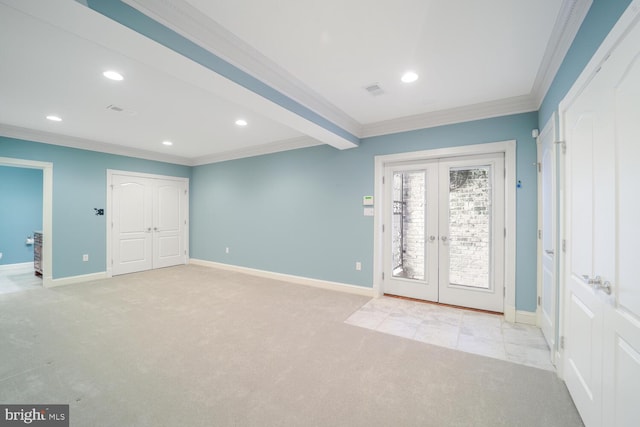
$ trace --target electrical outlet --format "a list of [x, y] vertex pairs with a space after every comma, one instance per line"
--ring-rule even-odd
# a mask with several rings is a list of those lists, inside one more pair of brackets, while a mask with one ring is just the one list
[[226, 247], [225, 249], [225, 253], [228, 254], [229, 254], [229, 247]]
[[89, 260], [89, 256], [88, 254], [84, 254], [82, 257], [83, 262], [87, 262]]
[[356, 264], [355, 268], [357, 271], [361, 271], [362, 267], [362, 266], [361, 262], [356, 262]]
[[2, 251], [1, 253], [0, 251], [0, 259], [2, 259], [3, 255]]

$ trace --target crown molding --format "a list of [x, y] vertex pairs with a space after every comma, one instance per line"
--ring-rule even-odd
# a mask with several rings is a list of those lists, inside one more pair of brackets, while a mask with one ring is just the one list
[[370, 137], [453, 124], [533, 111], [537, 110], [535, 100], [529, 95], [515, 97], [449, 109], [436, 111], [363, 125], [362, 138]]
[[118, 155], [187, 166], [192, 166], [192, 161], [187, 158], [179, 156], [175, 156], [118, 145], [71, 136], [42, 131], [24, 128], [0, 123], [0, 135], [2, 136], [54, 145]]
[[192, 166], [197, 166], [214, 163], [269, 154], [280, 152], [321, 145], [325, 144], [307, 136], [294, 138], [242, 149], [223, 152], [199, 157], [193, 160]]
[[537, 109], [539, 109], [545, 96], [551, 85], [592, 4], [594, 0], [563, 0], [560, 10], [555, 23], [534, 83], [531, 93], [536, 102]]
[[259, 80], [270, 87], [313, 111], [343, 129], [356, 136], [360, 134], [362, 125], [324, 98], [286, 70], [193, 6], [184, 0], [122, 0], [125, 3], [177, 33]]

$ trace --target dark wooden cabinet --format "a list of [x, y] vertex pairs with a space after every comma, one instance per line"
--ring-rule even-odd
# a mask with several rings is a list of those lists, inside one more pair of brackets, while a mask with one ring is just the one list
[[36, 276], [42, 277], [42, 232], [36, 231], [34, 234], [34, 268]]

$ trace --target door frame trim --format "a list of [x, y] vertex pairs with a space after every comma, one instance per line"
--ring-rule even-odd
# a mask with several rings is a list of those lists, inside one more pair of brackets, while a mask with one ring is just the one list
[[374, 199], [375, 203], [374, 226], [373, 288], [375, 297], [382, 297], [382, 275], [384, 264], [384, 250], [382, 228], [384, 213], [384, 207], [382, 203], [384, 199], [384, 192], [383, 179], [385, 167], [392, 164], [408, 162], [416, 162], [436, 159], [496, 153], [504, 153], [505, 171], [505, 226], [507, 233], [505, 240], [505, 273], [504, 318], [511, 323], [516, 321], [515, 293], [516, 233], [516, 140], [509, 140], [496, 142], [436, 149], [396, 154], [375, 156], [374, 187]]
[[187, 187], [186, 200], [186, 215], [187, 221], [184, 232], [184, 241], [186, 253], [184, 262], [189, 263], [189, 209], [190, 204], [189, 197], [189, 185], [190, 181], [188, 177], [183, 177], [171, 176], [119, 170], [107, 169], [106, 192], [106, 238], [106, 277], [113, 277], [112, 258], [112, 229], [111, 224], [113, 220], [111, 214], [112, 202], [112, 183], [114, 175], [122, 175], [146, 178], [178, 181], [185, 182]]
[[0, 157], [0, 165], [4, 166], [22, 168], [43, 170], [43, 195], [42, 225], [43, 237], [43, 245], [42, 250], [43, 286], [44, 288], [55, 286], [53, 282], [53, 163], [14, 158]]
[[[542, 164], [542, 140], [545, 135], [550, 134], [555, 145], [553, 162], [554, 172], [554, 209], [552, 214], [555, 219], [555, 227], [553, 236], [555, 253], [554, 262], [554, 274], [553, 279], [555, 291], [554, 322], [554, 333], [553, 346], [550, 350], [552, 364], [556, 365], [559, 331], [558, 325], [559, 311], [559, 259], [561, 258], [560, 247], [560, 216], [559, 212], [560, 186], [558, 145], [559, 141], [558, 135], [557, 116], [554, 111], [536, 139], [538, 170], [537, 176], [538, 190], [538, 232], [541, 233], [543, 228], [543, 204], [542, 173], [540, 168]], [[537, 243], [537, 297], [542, 298], [543, 280], [543, 261], [542, 257], [543, 243], [542, 237], [538, 234]], [[536, 325], [542, 328], [542, 305], [538, 304], [536, 308]]]

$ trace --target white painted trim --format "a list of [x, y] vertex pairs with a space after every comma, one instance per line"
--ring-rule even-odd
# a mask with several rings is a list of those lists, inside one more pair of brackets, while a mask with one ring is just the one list
[[220, 162], [236, 159], [251, 157], [309, 147], [325, 144], [312, 138], [304, 136], [303, 137], [295, 138], [252, 147], [203, 156], [196, 158], [191, 166], [195, 166]]
[[185, 258], [185, 264], [188, 264], [190, 249], [189, 245], [190, 227], [190, 179], [186, 177], [181, 177], [146, 173], [107, 169], [106, 172], [107, 176], [106, 183], [106, 250], [106, 277], [113, 277], [112, 258], [112, 229], [111, 225], [113, 220], [111, 212], [112, 210], [112, 191], [113, 175], [119, 175], [130, 176], [153, 179], [171, 180], [186, 183], [187, 191], [185, 205], [186, 203], [186, 211], [185, 216], [187, 220], [184, 231], [184, 241], [186, 253]]
[[254, 77], [281, 93], [305, 106], [343, 129], [356, 136], [360, 133], [361, 125], [347, 114], [328, 101], [278, 64], [222, 26], [205, 14], [184, 0], [124, 0], [124, 2], [165, 26]]
[[[554, 312], [554, 336], [551, 350], [553, 355], [556, 346], [558, 333], [558, 320], [556, 315], [557, 311], [558, 297], [558, 280], [557, 257], [561, 256], [559, 248], [559, 218], [557, 202], [559, 189], [559, 184], [560, 178], [557, 174], [558, 168], [558, 148], [554, 148], [555, 155], [553, 165], [555, 169], [553, 173], [555, 186], [554, 195], [556, 200], [554, 201], [555, 211], [553, 214], [555, 217], [555, 223], [554, 248], [556, 252], [555, 269], [553, 278], [556, 290]], [[556, 114], [554, 111], [542, 130], [536, 140], [537, 150], [537, 161], [540, 166], [542, 163], [542, 142], [545, 135], [550, 134], [554, 143], [558, 141], [556, 129]], [[543, 244], [541, 237], [537, 236], [537, 264], [536, 268], [537, 276], [537, 298], [542, 298], [543, 280], [543, 260], [542, 256]], [[538, 196], [538, 222], [537, 224], [539, 232], [543, 227], [543, 212], [542, 207], [543, 201], [542, 174], [539, 170], [537, 174]], [[537, 304], [537, 324], [542, 327], [542, 307]]]
[[66, 135], [19, 127], [0, 123], [0, 135], [7, 137], [66, 147], [118, 155], [182, 165], [191, 166], [193, 161], [184, 157], [174, 156], [114, 144]]
[[34, 263], [32, 262], [24, 262], [26, 263], [22, 263], [8, 264], [0, 265], [0, 271], [7, 271], [27, 269], [29, 268], [34, 269]]
[[359, 136], [363, 138], [428, 128], [471, 121], [504, 116], [514, 114], [536, 111], [537, 107], [532, 97], [527, 95], [517, 97], [443, 110], [436, 111], [363, 125], [362, 131]]
[[526, 324], [530, 325], [537, 326], [537, 313], [535, 312], [523, 311], [517, 310], [515, 314], [515, 322], [518, 323]]
[[374, 297], [373, 290], [366, 287], [342, 283], [304, 277], [262, 270], [239, 266], [198, 259], [189, 259], [190, 264], [238, 272], [265, 278], [284, 281], [301, 285], [314, 287], [354, 294], [370, 297]]
[[555, 23], [535, 80], [531, 94], [535, 101], [536, 111], [540, 107], [574, 39], [592, 4], [593, 0], [563, 0], [560, 11]]
[[564, 136], [563, 119], [564, 113], [575, 100], [599, 70], [601, 66], [608, 58], [635, 22], [640, 16], [640, 0], [633, 0], [619, 19], [592, 57], [561, 102], [559, 108], [561, 118], [560, 123], [561, 124], [560, 135]]
[[87, 282], [104, 279], [108, 278], [106, 272], [100, 272], [98, 273], [94, 273], [82, 275], [72, 276], [57, 279], [53, 279], [49, 285], [45, 287], [49, 288]]
[[42, 219], [43, 225], [42, 229], [43, 233], [42, 261], [43, 275], [43, 287], [49, 287], [52, 280], [53, 268], [52, 257], [53, 249], [53, 184], [53, 163], [14, 158], [0, 157], [0, 165], [24, 168], [41, 169], [43, 172], [43, 206]]
[[373, 295], [378, 296], [383, 295], [382, 284], [382, 276], [384, 261], [382, 227], [382, 220], [384, 216], [384, 207], [382, 201], [384, 197], [383, 179], [385, 167], [389, 165], [410, 162], [418, 162], [433, 159], [496, 153], [504, 153], [506, 174], [505, 181], [505, 226], [507, 230], [507, 236], [505, 240], [505, 273], [504, 277], [506, 292], [504, 300], [504, 314], [505, 320], [512, 322], [516, 321], [515, 297], [516, 279], [515, 269], [516, 259], [516, 140], [505, 141], [429, 150], [414, 152], [375, 156], [374, 175], [374, 199], [379, 201], [375, 206], [374, 224], [373, 285]]

